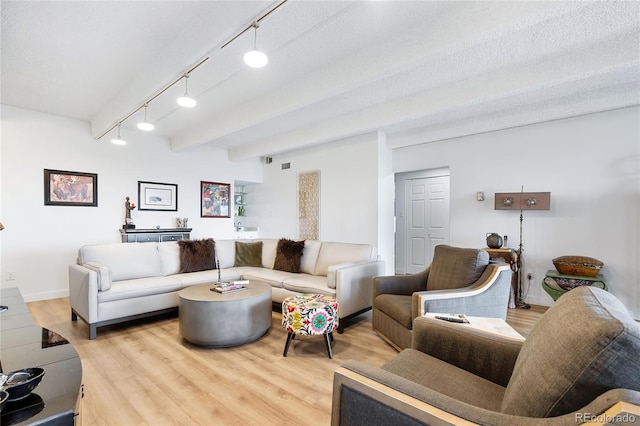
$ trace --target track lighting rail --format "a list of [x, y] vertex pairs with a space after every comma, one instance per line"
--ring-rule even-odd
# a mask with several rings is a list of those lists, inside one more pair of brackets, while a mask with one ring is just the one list
[[[196, 69], [214, 56], [214, 54], [209, 54], [185, 71], [178, 77], [169, 83], [128, 114], [116, 122], [110, 127], [98, 135], [95, 139], [99, 140], [107, 134], [120, 126], [124, 122], [136, 113], [146, 106], [176, 84], [180, 82], [183, 78], [187, 78]], [[262, 14], [257, 18], [252, 20], [250, 24], [242, 29], [231, 38], [220, 46], [216, 51], [220, 51], [231, 43], [247, 31], [257, 26], [261, 21], [289, 0], [282, 0]]]

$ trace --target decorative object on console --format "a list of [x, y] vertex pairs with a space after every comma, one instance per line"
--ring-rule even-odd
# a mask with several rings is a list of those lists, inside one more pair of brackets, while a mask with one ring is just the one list
[[522, 308], [527, 309], [531, 307], [522, 299], [523, 285], [522, 262], [523, 262], [523, 210], [550, 210], [550, 192], [524, 192], [523, 186], [520, 193], [495, 193], [494, 206], [495, 210], [520, 210], [520, 238], [519, 247], [517, 251], [518, 290], [516, 296], [516, 306]]
[[135, 226], [131, 217], [131, 211], [135, 209], [136, 207], [135, 203], [131, 203], [130, 201], [130, 197], [128, 196], [126, 197], [125, 198], [125, 224], [121, 227], [124, 229], [135, 229]]
[[552, 261], [557, 271], [562, 274], [569, 275], [592, 277], [596, 276], [604, 265], [602, 261], [594, 258], [583, 256], [562, 256], [553, 259]]
[[5, 376], [6, 378], [3, 387], [9, 394], [8, 400], [9, 402], [22, 399], [28, 396], [40, 383], [45, 373], [45, 369], [38, 367], [33, 367], [14, 371]]
[[246, 243], [235, 241], [235, 257], [234, 266], [236, 267], [243, 266], [262, 267], [262, 254], [263, 242], [259, 241], [248, 243]]
[[178, 207], [178, 188], [177, 184], [138, 181], [138, 199], [139, 203], [138, 210], [177, 211]]
[[491, 248], [497, 249], [501, 248], [503, 244], [503, 240], [501, 236], [497, 233], [488, 233], [486, 236], [486, 242], [488, 247]]
[[229, 218], [230, 216], [229, 201], [231, 185], [227, 183], [211, 182], [201, 181], [201, 217], [224, 217]]
[[90, 173], [44, 169], [44, 205], [71, 206], [86, 206], [97, 207], [98, 203], [97, 182], [97, 174]]
[[295, 241], [287, 239], [280, 239], [278, 242], [276, 256], [273, 269], [289, 272], [298, 273], [300, 272], [300, 268], [301, 258], [303, 254], [304, 246], [304, 240], [299, 241]]
[[178, 243], [180, 250], [180, 273], [186, 273], [207, 270], [211, 270], [216, 268], [215, 259], [215, 241], [210, 238], [209, 239], [197, 240], [180, 240]]
[[176, 222], [177, 228], [187, 228], [188, 226], [188, 218], [184, 217], [186, 218], [176, 218]]

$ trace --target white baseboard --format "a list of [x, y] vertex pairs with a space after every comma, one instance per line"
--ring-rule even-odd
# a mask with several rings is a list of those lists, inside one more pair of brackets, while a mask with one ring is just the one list
[[59, 290], [57, 291], [53, 291], [37, 293], [23, 294], [22, 295], [25, 302], [32, 302], [53, 299], [61, 298], [70, 296], [68, 290]]

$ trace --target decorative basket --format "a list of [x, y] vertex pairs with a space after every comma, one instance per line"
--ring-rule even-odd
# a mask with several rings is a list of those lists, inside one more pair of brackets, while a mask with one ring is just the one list
[[558, 272], [562, 274], [569, 275], [591, 277], [596, 276], [604, 265], [602, 261], [594, 258], [583, 256], [562, 256], [554, 259], [552, 261]]

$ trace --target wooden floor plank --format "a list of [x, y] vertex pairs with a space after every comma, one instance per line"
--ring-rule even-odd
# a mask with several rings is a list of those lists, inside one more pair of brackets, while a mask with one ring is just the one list
[[[82, 360], [85, 397], [82, 403], [82, 425], [251, 425], [317, 425], [330, 423], [333, 371], [348, 360], [359, 360], [372, 365], [381, 365], [398, 353], [371, 329], [370, 313], [363, 314], [342, 335], [334, 333], [333, 359], [329, 359], [321, 336], [295, 339], [286, 358], [282, 356], [286, 335], [281, 326], [281, 313], [273, 312], [271, 330], [256, 342], [232, 348], [217, 349], [203, 348], [185, 342], [180, 336], [177, 316], [164, 316], [101, 328], [95, 341], [87, 339], [88, 327], [81, 321], [71, 322], [68, 298], [28, 303], [36, 322], [63, 335], [73, 343]], [[529, 310], [509, 309], [507, 320], [522, 335], [527, 336], [546, 308], [534, 306]]]

